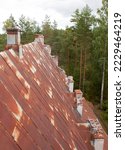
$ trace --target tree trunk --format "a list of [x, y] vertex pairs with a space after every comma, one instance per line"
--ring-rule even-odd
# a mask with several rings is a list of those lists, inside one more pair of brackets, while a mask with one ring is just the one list
[[84, 63], [83, 76], [83, 94], [85, 91], [85, 86], [86, 74], [86, 48], [84, 51]]
[[75, 73], [75, 69], [77, 66], [77, 54], [78, 56], [77, 52], [78, 54], [77, 48], [77, 44], [75, 44], [75, 49], [74, 47], [75, 51], [75, 56], [74, 69], [74, 75]]
[[79, 84], [79, 89], [81, 89], [81, 85], [82, 77], [82, 56], [83, 58], [82, 54], [82, 50], [81, 48], [80, 55], [80, 71]]
[[105, 59], [104, 57], [103, 66], [102, 79], [101, 94], [100, 104], [101, 110], [102, 108], [103, 100], [104, 88], [104, 84], [105, 72]]
[[69, 71], [70, 61], [69, 54], [70, 56], [69, 52], [70, 54], [69, 49], [67, 49], [67, 71], [69, 76]]

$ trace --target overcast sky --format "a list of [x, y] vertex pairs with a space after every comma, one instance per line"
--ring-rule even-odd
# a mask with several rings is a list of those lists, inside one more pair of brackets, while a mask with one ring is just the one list
[[1, 32], [3, 24], [3, 20], [4, 22], [9, 17], [11, 13], [17, 21], [22, 14], [25, 16], [35, 20], [39, 23], [41, 24], [45, 17], [45, 15], [46, 15], [50, 16], [51, 20], [51, 21], [56, 20], [59, 28], [64, 28], [68, 25], [70, 25], [70, 20], [71, 16], [76, 9], [82, 9], [87, 3], [91, 9], [92, 9], [95, 14], [98, 7], [99, 9], [101, 6], [101, 1], [103, 0], [2, 0], [0, 6], [0, 32]]

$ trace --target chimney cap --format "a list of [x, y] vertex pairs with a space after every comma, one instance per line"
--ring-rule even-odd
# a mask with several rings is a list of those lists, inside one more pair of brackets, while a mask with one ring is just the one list
[[14, 28], [8, 28], [6, 29], [7, 35], [7, 44], [5, 48], [7, 50], [11, 48], [12, 48], [17, 51], [18, 51], [18, 47], [20, 44], [20, 34], [21, 30], [18, 28], [12, 27]]
[[104, 139], [104, 134], [101, 132], [96, 132], [98, 133], [93, 133], [92, 135], [93, 139]]
[[43, 38], [45, 37], [41, 34], [35, 34], [35, 38]]
[[82, 94], [82, 91], [80, 89], [76, 89], [75, 92], [77, 94]]
[[18, 28], [8, 28], [6, 29], [7, 33], [15, 33], [20, 32], [22, 31]]

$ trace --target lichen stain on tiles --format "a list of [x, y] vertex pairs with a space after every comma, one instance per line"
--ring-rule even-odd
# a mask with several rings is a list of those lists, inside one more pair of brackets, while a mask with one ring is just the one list
[[7, 58], [7, 54], [5, 52], [1, 52], [0, 55], [5, 58], [6, 56]]
[[14, 50], [12, 49], [11, 48], [10, 53], [14, 56], [12, 57], [16, 57], [17, 56]]
[[52, 88], [50, 86], [47, 92], [50, 98], [52, 99], [53, 97]]
[[40, 60], [38, 60], [36, 59], [37, 64], [40, 64]]
[[29, 63], [25, 60], [22, 60], [24, 61], [27, 66], [28, 64]]
[[9, 56], [5, 53], [1, 53], [1, 56], [5, 59], [9, 66], [15, 68], [12, 66], [14, 66], [13, 62], [10, 60]]
[[49, 106], [53, 112], [54, 109], [53, 106], [49, 104]]
[[18, 142], [18, 139], [20, 135], [20, 132], [17, 128], [16, 126], [13, 131], [12, 135], [15, 141]]
[[65, 150], [64, 149], [58, 140], [55, 138], [55, 140], [58, 144], [60, 146], [61, 150]]
[[18, 79], [22, 80], [20, 79], [24, 79], [23, 78], [19, 71], [16, 71], [16, 77], [17, 75]]
[[32, 65], [30, 68], [30, 69], [33, 74], [36, 73], [36, 68]]
[[23, 77], [21, 74], [14, 65], [13, 62], [9, 59], [9, 55], [8, 57], [6, 53], [2, 53], [2, 57], [3, 55], [4, 59], [5, 57], [8, 64], [15, 73], [18, 79], [23, 81], [24, 82], [24, 86], [28, 89], [30, 89], [30, 85], [28, 83]]
[[83, 111], [88, 112], [86, 109]]
[[72, 149], [72, 146], [69, 144], [70, 149]]
[[40, 55], [42, 55], [42, 52], [40, 50]]
[[65, 117], [68, 121], [68, 114], [69, 113], [65, 112]]
[[26, 81], [18, 70], [16, 70], [16, 75], [19, 80], [25, 83], [24, 84], [24, 85], [27, 90], [31, 89], [30, 88], [30, 86], [27, 81]]
[[56, 106], [55, 109], [58, 113], [59, 111], [57, 107]]
[[30, 90], [30, 86], [28, 82], [24, 79], [25, 81], [24, 82], [24, 86], [28, 89], [26, 90]]
[[71, 137], [73, 136], [72, 132], [71, 131], [69, 132]]
[[50, 64], [49, 66], [50, 70], [52, 70], [52, 66]]
[[5, 69], [3, 65], [0, 65], [0, 70], [4, 71], [4, 69]]
[[85, 143], [87, 143], [87, 140], [85, 140]]
[[31, 110], [32, 108], [32, 106], [30, 104], [28, 105]]
[[27, 91], [29, 92], [24, 94], [24, 98], [27, 100], [29, 100], [30, 96], [30, 89]]
[[17, 108], [18, 112], [16, 113], [12, 112], [16, 119], [20, 122], [23, 114], [23, 110], [20, 105], [19, 105], [17, 101], [15, 101], [16, 103]]
[[50, 120], [52, 125], [55, 126], [54, 115], [51, 115], [51, 116]]
[[31, 120], [28, 116], [27, 123], [28, 124], [32, 123], [31, 122]]
[[43, 63], [43, 66], [46, 70], [46, 67]]
[[34, 79], [38, 85], [39, 87], [40, 85], [40, 81], [38, 79], [34, 78]]
[[73, 150], [77, 150], [76, 145], [75, 147], [75, 142], [72, 140], [71, 139], [73, 146]]

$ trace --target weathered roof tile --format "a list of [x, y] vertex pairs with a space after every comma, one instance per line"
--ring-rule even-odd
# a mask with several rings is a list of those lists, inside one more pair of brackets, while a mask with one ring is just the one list
[[[37, 149], [68, 149], [77, 149], [86, 150], [88, 149], [82, 139], [78, 131], [78, 129], [75, 123], [77, 118], [74, 116], [74, 112], [71, 101], [71, 97], [67, 95], [68, 92], [67, 87], [64, 81], [66, 75], [62, 72], [60, 70], [44, 47], [41, 43], [34, 42], [23, 46], [23, 58], [19, 59], [19, 58], [12, 49], [4, 52], [0, 53], [0, 138], [2, 137], [4, 140], [4, 144], [2, 143], [0, 144], [0, 148], [5, 149], [21, 149], [25, 150], [30, 149], [36, 150]], [[10, 145], [7, 147], [7, 143]]]

